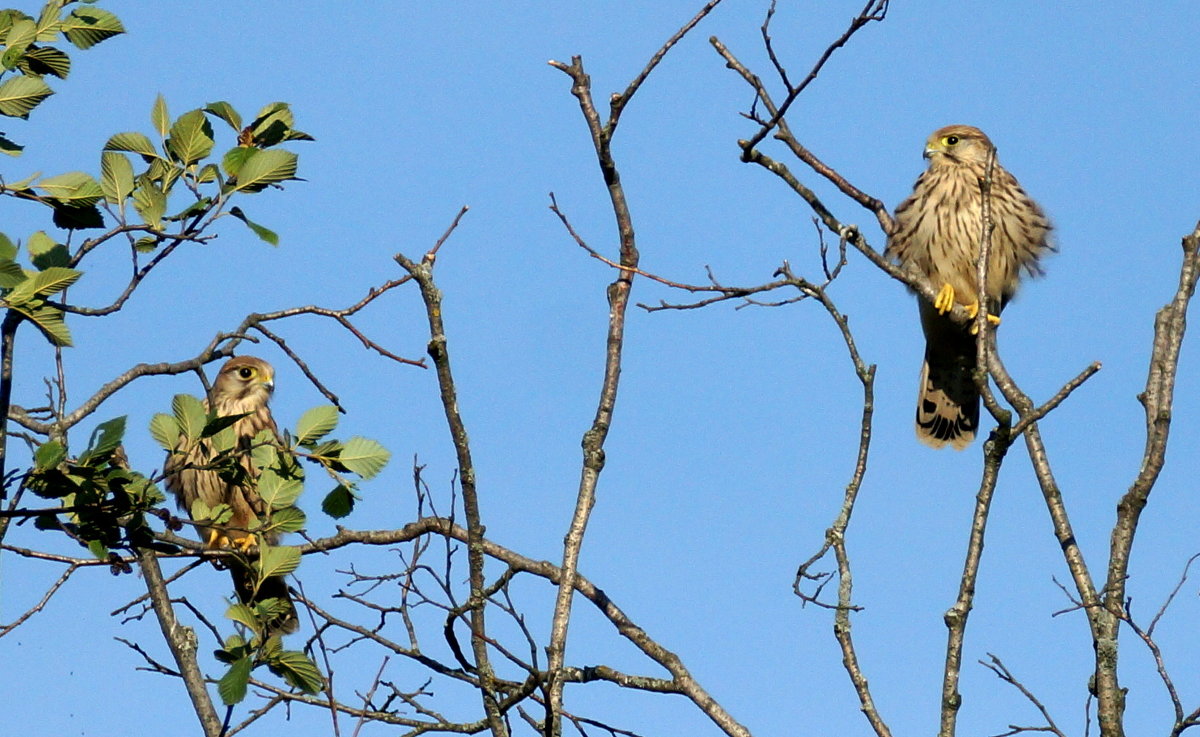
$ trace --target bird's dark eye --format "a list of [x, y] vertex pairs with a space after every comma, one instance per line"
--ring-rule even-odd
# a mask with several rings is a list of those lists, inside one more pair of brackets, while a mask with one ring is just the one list
[[254, 369], [247, 367], [243, 367], [238, 370], [238, 375], [243, 379], [250, 379], [254, 374]]
[[950, 135], [945, 138], [945, 141], [948, 146], [953, 146], [957, 144], [960, 140], [958, 136], [954, 135]]

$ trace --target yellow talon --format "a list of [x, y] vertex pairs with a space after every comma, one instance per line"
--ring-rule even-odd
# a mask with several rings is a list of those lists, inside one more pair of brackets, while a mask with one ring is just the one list
[[249, 553], [250, 549], [256, 546], [257, 542], [255, 535], [245, 535], [241, 540], [236, 543], [236, 547], [240, 549], [242, 553]]
[[940, 314], [945, 314], [951, 311], [955, 303], [955, 290], [953, 286], [946, 282], [936, 296], [933, 305]]
[[[979, 302], [975, 302], [963, 306], [969, 317], [974, 320], [979, 310]], [[1001, 322], [1001, 317], [988, 313], [986, 317], [989, 322], [994, 325], [999, 325]], [[973, 323], [969, 331], [973, 335], [978, 333], [978, 326]]]
[[229, 544], [229, 539], [219, 530], [215, 528], [209, 528], [206, 534], [206, 547], [216, 549], [227, 547]]

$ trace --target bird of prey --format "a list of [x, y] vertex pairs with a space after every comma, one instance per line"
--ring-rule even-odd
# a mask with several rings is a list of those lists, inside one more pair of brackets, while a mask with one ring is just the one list
[[[957, 303], [975, 316], [982, 296], [991, 322], [998, 325], [1000, 312], [1016, 292], [1022, 272], [1040, 274], [1039, 259], [1051, 247], [1047, 238], [1052, 227], [1040, 206], [1027, 195], [1014, 176], [994, 161], [995, 147], [986, 135], [974, 126], [952, 125], [936, 130], [926, 142], [924, 154], [929, 166], [917, 179], [912, 194], [898, 206], [885, 254], [925, 276], [939, 292], [934, 303], [919, 297], [920, 316], [926, 343], [916, 414], [917, 438], [938, 449], [948, 444], [961, 451], [974, 439], [979, 423], [979, 393], [972, 377], [976, 364], [976, 340], [970, 328], [954, 324], [947, 315]], [[983, 231], [983, 187], [988, 171], [992, 160], [989, 206], [992, 224], [986, 288], [978, 288], [976, 267]]]
[[[196, 442], [184, 447], [184, 452], [169, 453], [165, 466], [167, 488], [173, 492], [180, 507], [190, 515], [195, 501], [200, 500], [211, 509], [221, 504], [228, 505], [232, 512], [231, 518], [223, 525], [209, 527], [206, 532], [206, 544], [213, 548], [233, 547], [246, 554], [258, 541], [258, 535], [250, 531], [267, 511], [257, 489], [259, 473], [251, 461], [252, 439], [265, 429], [277, 436], [277, 428], [268, 406], [273, 389], [274, 370], [266, 361], [248, 355], [231, 358], [221, 367], [204, 407], [218, 417], [245, 415], [232, 424], [237, 462], [241, 472], [219, 471], [205, 466], [214, 466], [211, 442]], [[299, 624], [284, 577], [271, 576], [261, 582], [246, 560], [232, 555], [227, 562], [239, 600], [248, 605], [270, 598], [278, 598], [286, 604], [287, 613], [271, 623], [271, 630], [293, 632]], [[277, 542], [277, 535], [261, 535], [269, 545]]]

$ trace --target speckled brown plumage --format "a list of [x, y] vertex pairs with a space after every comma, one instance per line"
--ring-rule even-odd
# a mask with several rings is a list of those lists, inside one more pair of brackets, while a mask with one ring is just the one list
[[[911, 265], [948, 294], [952, 288], [952, 301], [965, 306], [977, 304], [981, 296], [975, 279], [983, 223], [981, 186], [995, 148], [984, 132], [971, 126], [950, 125], [931, 134], [924, 151], [930, 165], [915, 182], [913, 193], [897, 207], [886, 254], [906, 266]], [[976, 365], [975, 339], [966, 328], [956, 325], [929, 301], [920, 298], [920, 315], [927, 346], [922, 367], [916, 417], [917, 437], [934, 447], [964, 448], [974, 439], [979, 421], [979, 395], [971, 377]], [[1048, 236], [1051, 226], [1039, 205], [1028, 196], [1014, 177], [997, 163], [993, 166], [990, 205], [993, 224], [987, 282], [983, 297], [990, 313], [998, 316], [1017, 289], [1022, 272], [1040, 275], [1039, 259], [1049, 248]]]
[[[202, 468], [212, 461], [208, 443], [194, 444], [187, 453], [170, 453], [165, 465], [167, 487], [175, 496], [179, 507], [190, 515], [193, 504], [199, 498], [210, 508], [227, 503], [233, 511], [232, 518], [219, 530], [215, 528], [208, 530], [207, 543], [213, 547], [235, 546], [245, 550], [255, 544], [255, 536], [247, 531], [253, 521], [265, 514], [264, 504], [257, 491], [258, 471], [251, 462], [250, 451], [252, 439], [265, 428], [276, 435], [277, 429], [268, 405], [273, 388], [274, 369], [265, 361], [248, 355], [230, 359], [222, 366], [204, 405], [219, 417], [249, 413], [232, 425], [238, 448], [243, 451], [239, 461], [246, 474], [240, 481], [223, 480], [217, 471]], [[286, 581], [281, 577], [269, 577], [255, 589], [256, 576], [244, 561], [230, 557], [228, 564], [239, 600], [248, 604], [270, 598], [280, 598], [290, 602]], [[275, 625], [279, 629], [292, 632], [298, 624], [293, 607], [289, 615]], [[266, 535], [266, 543], [277, 543], [277, 535]]]

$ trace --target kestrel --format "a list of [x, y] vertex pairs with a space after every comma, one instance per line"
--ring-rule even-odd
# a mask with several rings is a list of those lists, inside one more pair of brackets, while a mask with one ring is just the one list
[[[269, 363], [255, 357], [241, 356], [230, 359], [222, 366], [204, 406], [217, 416], [245, 415], [232, 425], [242, 474], [222, 473], [203, 467], [212, 463], [213, 454], [208, 443], [193, 443], [185, 453], [170, 453], [165, 465], [167, 488], [174, 493], [179, 506], [190, 515], [194, 502], [200, 499], [210, 508], [226, 503], [232, 510], [232, 519], [219, 527], [209, 527], [206, 533], [207, 546], [216, 548], [234, 547], [246, 552], [257, 543], [257, 535], [249, 531], [267, 511], [257, 489], [259, 473], [251, 461], [251, 440], [264, 429], [277, 435], [277, 428], [268, 406], [273, 389], [274, 372]], [[230, 557], [227, 561], [239, 600], [250, 605], [269, 598], [278, 598], [287, 603], [290, 612], [272, 625], [273, 629], [289, 632], [297, 628], [298, 622], [285, 579], [279, 576], [267, 577], [260, 585], [257, 576], [242, 558]], [[263, 535], [269, 545], [277, 542], [278, 535]]]
[[[949, 444], [960, 451], [974, 439], [979, 423], [979, 394], [972, 375], [976, 367], [976, 340], [969, 326], [955, 325], [947, 315], [957, 303], [975, 315], [981, 296], [975, 273], [984, 225], [982, 188], [995, 147], [983, 132], [971, 126], [953, 125], [936, 130], [927, 140], [924, 152], [929, 167], [918, 177], [911, 195], [897, 207], [886, 253], [904, 266], [912, 266], [940, 290], [933, 304], [919, 297], [920, 316], [926, 343], [916, 414], [917, 438], [937, 449]], [[1051, 248], [1047, 238], [1052, 226], [1038, 204], [1032, 200], [1009, 172], [995, 162], [991, 171], [990, 212], [993, 224], [984, 297], [990, 320], [998, 325], [1000, 312], [1017, 290], [1022, 271], [1034, 276], [1040, 274], [1039, 258]]]

